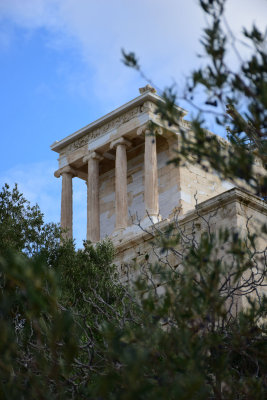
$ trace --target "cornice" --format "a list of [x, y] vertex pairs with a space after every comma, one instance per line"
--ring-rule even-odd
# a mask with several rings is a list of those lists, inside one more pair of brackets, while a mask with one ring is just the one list
[[234, 201], [238, 201], [238, 202], [262, 213], [267, 215], [267, 203], [259, 197], [245, 190], [240, 188], [235, 187], [201, 203], [196, 206], [196, 210], [199, 212], [204, 213], [208, 212], [211, 208], [213, 210], [216, 208], [221, 207]]
[[[151, 102], [155, 104], [159, 102], [165, 102], [162, 98], [156, 94], [151, 92], [146, 92], [137, 97], [102, 117], [75, 132], [70, 135], [59, 141], [54, 142], [50, 147], [53, 151], [60, 153], [63, 149], [69, 145], [73, 144], [73, 149], [68, 149], [71, 151], [83, 146], [88, 143], [89, 140], [102, 135], [109, 130], [116, 127], [120, 126], [120, 124], [124, 122], [123, 120], [124, 118], [126, 123], [129, 117], [133, 117], [141, 112], [148, 111], [146, 112], [152, 111], [148, 108], [147, 110], [140, 110], [140, 106], [144, 105], [145, 102]], [[178, 109], [185, 115], [188, 113], [185, 110], [177, 106]]]
[[[193, 209], [178, 217], [178, 223], [182, 226], [185, 224], [198, 219], [200, 215], [203, 215], [232, 203], [238, 202], [260, 212], [264, 215], [267, 215], [267, 204], [257, 196], [250, 193], [243, 189], [237, 188], [233, 188], [229, 190], [200, 203]], [[127, 249], [149, 240], [153, 236], [154, 228], [161, 230], [165, 229], [171, 223], [171, 219], [165, 219], [155, 224], [155, 227], [151, 225], [144, 232], [140, 227], [140, 232], [130, 236], [115, 240], [114, 243], [116, 249], [116, 253], [119, 254]]]

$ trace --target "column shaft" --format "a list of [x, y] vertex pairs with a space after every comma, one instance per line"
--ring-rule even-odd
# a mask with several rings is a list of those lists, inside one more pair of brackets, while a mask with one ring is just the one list
[[126, 145], [122, 144], [118, 144], [116, 148], [115, 179], [115, 200], [116, 222], [116, 229], [122, 229], [127, 227], [128, 221], [128, 216], [127, 193], [127, 164]]
[[72, 239], [73, 234], [73, 230], [72, 226], [73, 222], [73, 215], [72, 192], [72, 174], [63, 171], [62, 176], [62, 182], [61, 205], [61, 228], [63, 229], [67, 229], [66, 233], [64, 233], [64, 237], [67, 239]]
[[100, 215], [99, 192], [99, 161], [102, 158], [94, 153], [94, 154], [88, 157], [88, 171], [87, 194], [87, 240], [94, 242], [100, 241]]
[[127, 156], [126, 149], [131, 147], [131, 142], [126, 139], [123, 136], [111, 142], [110, 147], [111, 149], [116, 148], [115, 174], [115, 203], [116, 223], [115, 230], [118, 230], [126, 228], [128, 224], [128, 212], [127, 189]]
[[146, 210], [150, 216], [157, 216], [159, 213], [158, 190], [158, 179], [157, 162], [156, 141], [156, 137], [149, 136], [149, 131], [146, 131], [145, 140], [145, 158], [144, 162], [145, 166], [145, 206]]

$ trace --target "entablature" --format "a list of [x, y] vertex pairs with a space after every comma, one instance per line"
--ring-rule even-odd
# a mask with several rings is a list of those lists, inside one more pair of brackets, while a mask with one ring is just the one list
[[[164, 101], [161, 97], [154, 93], [154, 91], [148, 88], [146, 91], [136, 98], [101, 118], [79, 130], [68, 136], [60, 141], [57, 141], [50, 146], [52, 150], [59, 153], [61, 158], [87, 146], [89, 151], [96, 149], [108, 142], [126, 134], [129, 135], [134, 134], [134, 131], [140, 126], [150, 120], [157, 124], [161, 125], [166, 128], [168, 128], [156, 113], [158, 103]], [[181, 108], [177, 106], [177, 108], [183, 117], [188, 113]], [[181, 119], [181, 124], [184, 128], [188, 128], [188, 122]]]

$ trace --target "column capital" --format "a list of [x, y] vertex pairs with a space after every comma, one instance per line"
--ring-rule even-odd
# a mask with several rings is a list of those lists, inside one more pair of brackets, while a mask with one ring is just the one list
[[73, 177], [77, 176], [77, 172], [69, 165], [67, 165], [59, 169], [54, 172], [54, 176], [58, 178], [64, 174], [64, 173], [72, 175], [72, 177]]
[[163, 133], [163, 129], [159, 126], [153, 123], [149, 122], [147, 122], [147, 123], [141, 126], [137, 129], [137, 135], [139, 136], [144, 134], [145, 135], [152, 135], [150, 134], [162, 135]]
[[83, 162], [85, 163], [89, 161], [91, 159], [97, 160], [99, 161], [103, 160], [103, 157], [99, 154], [96, 152], [94, 151], [90, 153], [83, 157]]
[[132, 144], [129, 140], [125, 139], [123, 136], [121, 137], [117, 139], [116, 139], [110, 143], [110, 149], [116, 148], [119, 145], [123, 145], [129, 148], [130, 146], [131, 148]]

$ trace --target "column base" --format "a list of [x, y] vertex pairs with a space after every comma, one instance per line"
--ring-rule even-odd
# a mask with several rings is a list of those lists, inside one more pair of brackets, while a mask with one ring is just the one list
[[158, 222], [162, 221], [162, 216], [160, 214], [154, 215], [149, 215], [151, 214], [147, 215], [146, 215], [142, 220], [140, 224], [142, 228], [145, 228], [158, 223]]
[[122, 235], [123, 233], [127, 228], [126, 226], [125, 228], [123, 227], [119, 228], [115, 228], [111, 235], [112, 238], [115, 238]]

